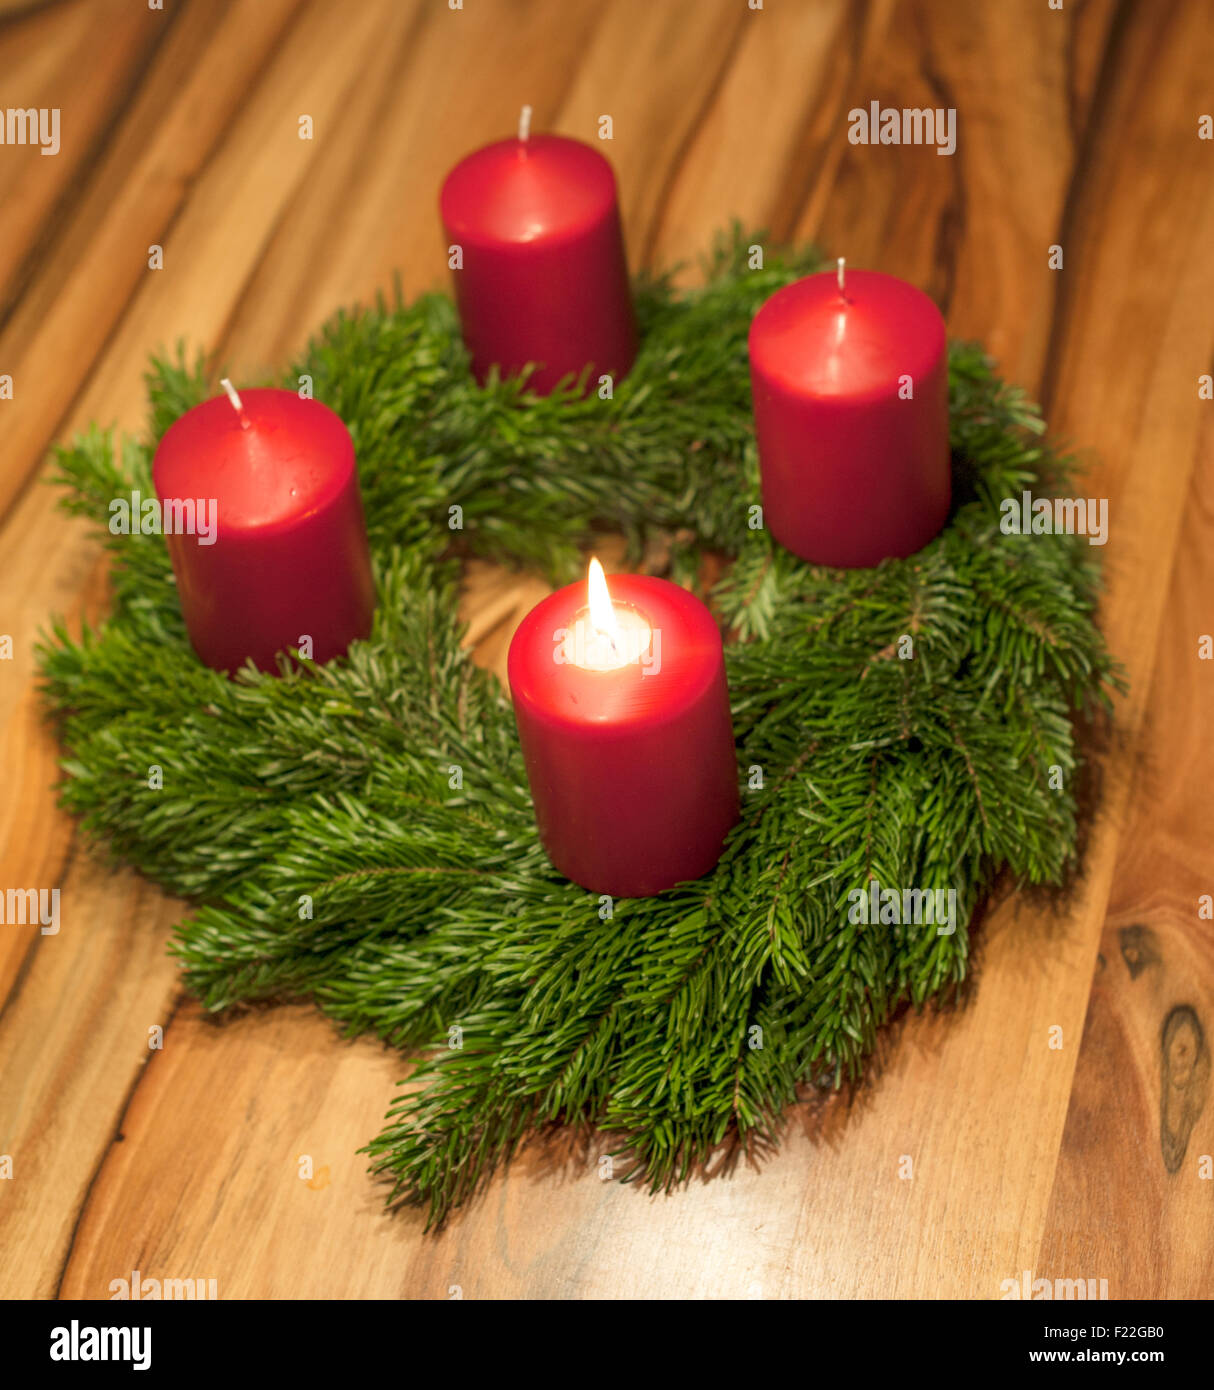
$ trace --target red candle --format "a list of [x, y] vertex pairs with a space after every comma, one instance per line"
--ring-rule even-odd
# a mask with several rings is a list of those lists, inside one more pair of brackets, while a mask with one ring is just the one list
[[593, 893], [627, 897], [648, 896], [706, 873], [716, 862], [739, 807], [735, 753], [720, 633], [707, 607], [685, 590], [662, 579], [632, 575], [612, 576], [610, 595], [595, 560], [589, 585], [574, 583], [545, 598], [525, 618], [513, 637], [508, 658], [508, 675], [541, 840], [556, 869]]
[[784, 547], [811, 563], [847, 567], [873, 566], [886, 557], [906, 557], [924, 546], [943, 526], [950, 504], [947, 343], [944, 320], [933, 302], [920, 290], [893, 276], [867, 271], [843, 271], [842, 260], [837, 271], [803, 278], [772, 295], [755, 317], [749, 335], [751, 377], [765, 524]]
[[617, 381], [633, 366], [637, 340], [614, 176], [609, 163], [595, 148], [571, 139], [552, 135], [530, 136], [528, 107], [516, 138], [489, 145], [464, 159], [447, 175], [439, 204], [448, 242], [461, 248], [462, 266], [454, 274], [456, 299], [473, 372], [482, 384], [495, 363], [504, 376], [515, 375], [531, 361], [540, 365], [529, 379], [530, 388], [545, 395], [564, 377], [592, 366], [591, 388], [603, 374]]
[[[166, 431], [155, 454], [153, 476], [187, 629], [197, 654], [211, 668], [233, 672], [250, 657], [261, 670], [276, 671], [275, 654], [311, 639], [311, 655], [320, 662], [345, 652], [351, 641], [370, 634], [375, 595], [352, 440], [341, 419], [325, 405], [285, 390], [255, 389], [238, 394], [225, 382], [229, 395], [210, 399], [187, 412]], [[183, 532], [173, 519], [213, 513], [217, 521], [213, 535]]]

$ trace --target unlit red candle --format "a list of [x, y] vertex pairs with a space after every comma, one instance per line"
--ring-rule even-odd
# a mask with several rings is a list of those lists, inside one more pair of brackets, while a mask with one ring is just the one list
[[514, 376], [530, 363], [539, 364], [528, 381], [533, 390], [546, 395], [564, 378], [592, 368], [591, 388], [601, 375], [617, 381], [630, 370], [638, 347], [614, 174], [607, 160], [595, 148], [566, 137], [530, 134], [530, 111], [526, 108], [517, 137], [489, 145], [464, 158], [445, 179], [440, 200], [442, 220], [454, 260], [454, 290], [464, 337], [475, 377], [483, 383], [495, 365], [503, 376]]
[[647, 896], [703, 875], [716, 864], [739, 807], [736, 762], [720, 631], [708, 610], [694, 595], [667, 581], [647, 576], [614, 575], [608, 588], [597, 568], [590, 583], [573, 583], [542, 600], [525, 618], [512, 639], [508, 660], [509, 681], [541, 841], [556, 869], [592, 893], [626, 897]]
[[311, 657], [322, 662], [345, 652], [352, 641], [370, 635], [375, 593], [352, 439], [341, 419], [325, 405], [285, 390], [253, 389], [238, 393], [231, 391], [192, 408], [168, 429], [157, 448], [152, 472], [159, 501], [213, 500], [218, 527], [212, 544], [201, 544], [195, 534], [165, 534], [190, 640], [204, 664], [232, 673], [250, 659], [262, 670], [277, 670], [276, 654], [311, 643]]
[[923, 547], [944, 525], [950, 504], [947, 341], [943, 317], [927, 295], [893, 275], [844, 268], [803, 278], [772, 295], [755, 317], [749, 333], [750, 366], [765, 525], [780, 544], [811, 563], [847, 567], [874, 566], [886, 557], [906, 557]]

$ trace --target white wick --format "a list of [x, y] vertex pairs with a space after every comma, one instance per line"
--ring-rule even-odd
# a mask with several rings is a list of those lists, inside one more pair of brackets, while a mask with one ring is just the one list
[[529, 140], [532, 111], [531, 105], [524, 105], [521, 110], [518, 129], [518, 137], [521, 143]]
[[250, 423], [244, 409], [242, 401], [240, 396], [230, 379], [224, 378], [220, 382], [239, 418], [242, 428], [249, 428]]
[[837, 277], [838, 289], [842, 295], [845, 290], [845, 258], [840, 256], [837, 260]]

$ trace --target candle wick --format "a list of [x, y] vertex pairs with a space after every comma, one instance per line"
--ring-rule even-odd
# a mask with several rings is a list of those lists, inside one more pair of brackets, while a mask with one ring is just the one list
[[518, 128], [518, 140], [525, 143], [529, 141], [532, 112], [532, 107], [529, 105], [524, 105], [521, 110]]
[[837, 280], [838, 288], [841, 294], [845, 294], [845, 258], [840, 256], [837, 260]]
[[242, 429], [248, 429], [250, 424], [240, 396], [230, 379], [224, 378], [220, 382], [238, 416]]
[[591, 619], [591, 624], [600, 643], [605, 638], [613, 656], [620, 657], [621, 651], [616, 640], [617, 632], [607, 627], [601, 627]]

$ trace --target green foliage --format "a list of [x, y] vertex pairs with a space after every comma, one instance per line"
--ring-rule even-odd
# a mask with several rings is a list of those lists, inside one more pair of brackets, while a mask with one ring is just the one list
[[[47, 695], [69, 754], [61, 797], [113, 854], [197, 905], [175, 937], [188, 984], [210, 1008], [307, 995], [347, 1028], [426, 1053], [369, 1149], [394, 1198], [420, 1202], [439, 1221], [533, 1130], [550, 1122], [595, 1126], [613, 1136], [629, 1177], [666, 1189], [725, 1141], [768, 1143], [802, 1083], [855, 1076], [893, 1010], [948, 995], [967, 972], [968, 931], [849, 923], [847, 891], [867, 885], [956, 888], [963, 923], [996, 871], [1033, 883], [1060, 882], [1076, 850], [1074, 712], [1104, 704], [1120, 680], [1094, 624], [1098, 574], [1084, 538], [1001, 535], [998, 499], [1066, 482], [1070, 464], [1045, 444], [1038, 415], [972, 345], [953, 347], [950, 373], [958, 506], [947, 530], [917, 556], [864, 572], [808, 568], [745, 524], [757, 490], [745, 345], [750, 318], [771, 292], [816, 264], [810, 253], [746, 269], [744, 237], [721, 246], [702, 291], [679, 296], [662, 280], [637, 287], [645, 347], [613, 399], [529, 396], [519, 382], [472, 383], [449, 301], [392, 302], [333, 318], [284, 380], [310, 374], [316, 394], [347, 420], [355, 439], [381, 598], [372, 637], [326, 667], [284, 657], [277, 679], [246, 669], [231, 681], [199, 665], [187, 641], [162, 539], [104, 533], [108, 500], [149, 483], [151, 447], [92, 432], [56, 455], [67, 508], [100, 524], [113, 561], [113, 617], [74, 640], [60, 624], [40, 651]], [[603, 923], [596, 899], [555, 874], [539, 846], [508, 699], [463, 651], [455, 615], [460, 553], [506, 558], [571, 578], [598, 528], [622, 529], [638, 554], [647, 537], [678, 532], [677, 573], [693, 574], [701, 546], [737, 557], [712, 596], [735, 639], [727, 647], [744, 814], [714, 874], [651, 899], [621, 902]], [[201, 365], [158, 360], [149, 378], [153, 442], [180, 412], [214, 391]], [[446, 520], [453, 503], [465, 511], [458, 553]], [[914, 635], [914, 660], [897, 658], [900, 635]], [[147, 789], [149, 765], [164, 768], [164, 790]], [[750, 766], [763, 767], [763, 788], [748, 788]], [[1061, 791], [1047, 785], [1051, 765], [1065, 773]]]

